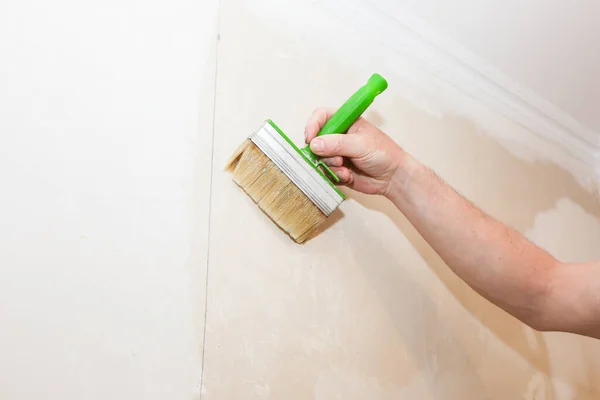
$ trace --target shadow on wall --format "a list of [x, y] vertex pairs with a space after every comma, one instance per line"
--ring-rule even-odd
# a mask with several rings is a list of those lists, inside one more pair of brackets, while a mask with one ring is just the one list
[[[413, 360], [424, 375], [432, 398], [441, 399], [463, 398], [465, 393], [471, 393], [473, 398], [506, 398], [500, 394], [523, 396], [527, 399], [552, 399], [556, 397], [550, 378], [562, 378], [553, 375], [543, 335], [526, 327], [522, 323], [482, 298], [459, 279], [452, 272], [397, 209], [384, 198], [367, 196], [351, 192], [348, 196], [367, 208], [385, 214], [391, 219], [449, 291], [476, 320], [467, 319], [453, 320], [440, 314], [438, 306], [431, 300], [430, 296], [383, 246], [372, 241], [370, 247], [363, 246], [354, 255], [365, 268], [365, 275], [379, 295], [407, 346]], [[476, 127], [468, 121], [460, 118], [434, 119], [405, 103], [401, 107], [403, 117], [409, 117], [407, 125], [428, 127], [419, 132], [420, 152], [434, 155], [429, 165], [470, 200], [494, 217], [523, 233], [532, 228], [538, 213], [553, 208], [559, 199], [568, 198], [592, 214], [599, 214], [595, 197], [580, 186], [569, 173], [552, 164], [528, 163], [514, 156], [491, 138], [479, 133]], [[512, 369], [514, 364], [506, 353], [489, 349], [477, 334], [480, 329], [477, 320], [505, 344], [514, 350], [534, 371], [526, 367], [516, 367], [519, 371]], [[361, 242], [361, 236], [367, 228], [357, 219], [350, 242]], [[400, 145], [411, 136], [402, 133], [393, 137]], [[366, 116], [378, 124], [385, 121], [378, 115]], [[573, 398], [586, 399], [585, 389], [580, 393], [575, 393]], [[483, 355], [486, 360], [473, 360], [470, 354]], [[388, 260], [383, 263], [373, 265], [372, 259]], [[409, 304], [403, 304], [402, 299], [415, 299]], [[406, 125], [404, 132], [411, 132]]]
[[[468, 356], [468, 352], [459, 340], [445, 327], [438, 307], [423, 288], [415, 280], [410, 272], [399, 266], [393, 255], [375, 241], [371, 241], [369, 246], [364, 245], [352, 255], [365, 269], [365, 276], [380, 298], [400, 335], [410, 357], [424, 381], [424, 388], [415, 391], [427, 390], [431, 399], [462, 399], [466, 393], [472, 393], [483, 399], [490, 398], [485, 384]], [[381, 207], [384, 202], [379, 199], [366, 203], [362, 197], [359, 201], [369, 208], [373, 207], [389, 215], [394, 211]], [[366, 226], [360, 226], [348, 233], [350, 242], [359, 241], [366, 230]], [[373, 260], [388, 260], [388, 262], [373, 263]], [[405, 299], [412, 299], [408, 303]]]

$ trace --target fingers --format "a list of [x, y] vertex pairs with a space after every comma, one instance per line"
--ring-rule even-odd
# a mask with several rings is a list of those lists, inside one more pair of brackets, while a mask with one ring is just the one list
[[330, 134], [316, 138], [310, 142], [311, 149], [316, 155], [329, 158], [339, 156], [354, 158], [357, 158], [363, 156], [369, 152], [368, 146], [366, 146], [365, 139], [362, 135]]
[[369, 194], [381, 194], [381, 189], [379, 184], [373, 181], [373, 178], [366, 176], [347, 167], [343, 166], [344, 167], [332, 167], [331, 170], [337, 175], [340, 180], [339, 184], [344, 185], [362, 193]]
[[340, 184], [348, 185], [352, 185], [353, 180], [354, 176], [352, 171], [349, 168], [345, 167], [332, 167], [331, 169], [336, 175], [340, 180]]
[[324, 158], [322, 160], [325, 164], [331, 167], [339, 167], [343, 166], [344, 161], [342, 156], [336, 156], [336, 157]]
[[335, 111], [335, 108], [325, 108], [323, 107], [315, 109], [315, 110], [309, 119], [306, 124], [305, 131], [305, 142], [308, 143], [318, 134], [327, 121], [332, 116]]

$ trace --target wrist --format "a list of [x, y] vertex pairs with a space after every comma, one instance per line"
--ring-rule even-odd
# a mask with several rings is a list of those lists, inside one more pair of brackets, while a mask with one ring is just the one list
[[398, 159], [398, 165], [388, 183], [384, 196], [393, 202], [405, 197], [409, 188], [412, 179], [417, 174], [419, 169], [422, 165], [408, 153], [402, 150], [402, 153]]

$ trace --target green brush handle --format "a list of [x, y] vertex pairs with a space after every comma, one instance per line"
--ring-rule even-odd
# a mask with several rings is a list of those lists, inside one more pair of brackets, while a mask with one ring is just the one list
[[[322, 136], [330, 134], [335, 134], [346, 133], [350, 127], [364, 112], [371, 104], [374, 100], [376, 96], [383, 92], [388, 86], [387, 82], [380, 74], [373, 74], [369, 79], [367, 83], [355, 92], [332, 116], [323, 127], [317, 136]], [[309, 157], [315, 164], [318, 158], [310, 149], [310, 144], [302, 149], [303, 153]]]

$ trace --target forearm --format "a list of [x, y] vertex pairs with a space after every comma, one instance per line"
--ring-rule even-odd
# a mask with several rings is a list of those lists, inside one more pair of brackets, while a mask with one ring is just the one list
[[535, 327], [543, 325], [541, 309], [548, 290], [550, 271], [559, 264], [553, 257], [517, 232], [487, 215], [466, 200], [445, 183], [432, 171], [407, 155], [391, 182], [386, 195], [404, 214], [425, 239], [455, 273], [483, 296], [523, 321]]

